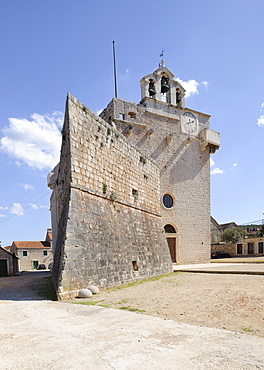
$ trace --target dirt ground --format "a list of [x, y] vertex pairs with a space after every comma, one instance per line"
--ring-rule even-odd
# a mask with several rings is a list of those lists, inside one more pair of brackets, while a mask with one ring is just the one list
[[152, 279], [142, 282], [131, 284], [125, 287], [113, 288], [103, 291], [91, 298], [85, 300], [75, 299], [73, 302], [92, 304], [132, 311], [191, 324], [202, 326], [224, 329], [251, 334], [262, 337], [264, 337], [264, 275], [258, 275], [210, 274], [202, 273], [173, 273], [158, 279]]
[[[82, 303], [133, 311], [185, 323], [234, 331], [264, 337], [264, 275], [211, 274], [207, 273], [187, 273], [179, 272], [170, 274], [160, 278], [155, 278], [115, 288], [104, 290], [90, 298], [85, 300], [77, 299], [73, 300], [74, 303]], [[51, 274], [47, 271], [39, 271], [37, 272], [26, 272], [19, 276], [0, 279], [0, 303], [9, 300], [21, 301], [26, 300], [46, 300], [48, 296], [40, 297], [38, 292], [46, 290], [47, 277]]]

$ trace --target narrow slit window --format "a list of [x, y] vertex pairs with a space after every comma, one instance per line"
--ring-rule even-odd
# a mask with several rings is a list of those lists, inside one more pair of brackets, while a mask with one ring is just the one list
[[138, 266], [137, 261], [132, 261], [133, 269], [134, 271], [138, 271]]
[[138, 200], [138, 190], [134, 189], [132, 189], [132, 195], [135, 201]]

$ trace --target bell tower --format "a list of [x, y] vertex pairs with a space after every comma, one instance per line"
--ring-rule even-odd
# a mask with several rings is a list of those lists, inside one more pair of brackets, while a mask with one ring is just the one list
[[141, 88], [141, 105], [143, 102], [145, 106], [152, 106], [154, 101], [159, 102], [170, 104], [178, 108], [184, 108], [185, 103], [184, 102], [185, 89], [183, 87], [178, 81], [174, 80], [174, 76], [172, 72], [165, 66], [165, 62], [166, 61], [162, 60], [159, 68], [154, 71], [154, 72], [143, 77], [140, 82]]
[[[220, 134], [210, 129], [210, 115], [185, 106], [185, 89], [174, 77], [173, 73], [165, 66], [163, 59], [158, 68], [140, 80], [141, 92], [141, 99], [139, 104], [115, 98], [100, 115], [103, 119], [111, 124], [142, 152], [141, 164], [145, 163], [145, 157], [151, 160], [159, 167], [159, 182], [160, 194], [158, 199], [163, 230], [167, 240], [173, 262], [182, 263], [189, 263], [210, 261], [210, 156], [220, 147]], [[134, 186], [137, 193], [137, 201], [145, 202], [146, 187]], [[146, 185], [149, 179], [145, 177]]]

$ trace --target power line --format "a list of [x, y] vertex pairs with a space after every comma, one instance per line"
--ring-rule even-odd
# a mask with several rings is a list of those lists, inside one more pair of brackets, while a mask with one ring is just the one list
[[[22, 207], [22, 211], [25, 211], [27, 209], [33, 204], [35, 204], [40, 200], [49, 194], [51, 193], [49, 192], [48, 192], [42, 196], [35, 201], [31, 203], [27, 206], [23, 208]], [[21, 212], [21, 211], [19, 212], [18, 212], [14, 214], [0, 222], [0, 224], [1, 224], [20, 214]]]

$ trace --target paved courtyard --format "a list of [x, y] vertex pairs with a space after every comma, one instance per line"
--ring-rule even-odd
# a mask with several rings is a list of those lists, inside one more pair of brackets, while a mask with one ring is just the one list
[[131, 369], [238, 369], [264, 369], [264, 338], [234, 332], [192, 325], [126, 311], [93, 306], [88, 306], [43, 300], [36, 294], [35, 289], [43, 277], [47, 277], [48, 272], [36, 272], [10, 278], [0, 278], [0, 325], [1, 369], [95, 369], [114, 369], [118, 370]]

